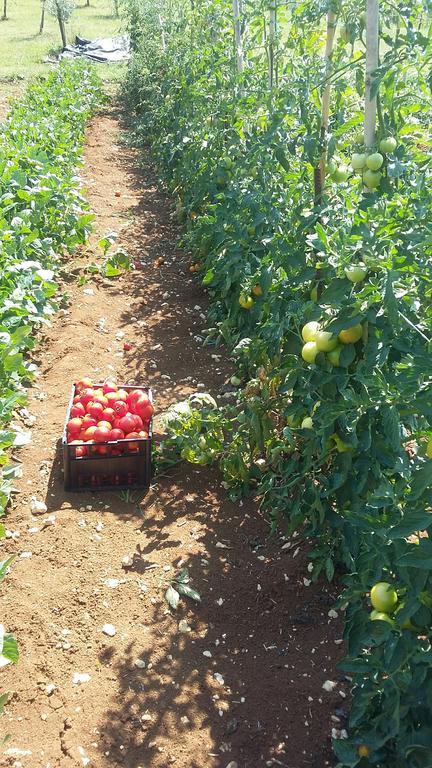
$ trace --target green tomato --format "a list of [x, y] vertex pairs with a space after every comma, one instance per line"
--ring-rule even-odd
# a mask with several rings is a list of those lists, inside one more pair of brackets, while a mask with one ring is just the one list
[[363, 265], [359, 264], [357, 265], [352, 265], [345, 268], [345, 274], [348, 280], [353, 283], [357, 283], [363, 281], [367, 274], [367, 268]]
[[362, 153], [353, 153], [351, 160], [351, 165], [354, 171], [360, 171], [365, 167], [367, 158], [366, 154]]
[[316, 356], [318, 355], [319, 351], [315, 342], [316, 341], [310, 341], [305, 343], [301, 350], [301, 354], [304, 361], [308, 363], [315, 363]]
[[378, 171], [383, 164], [384, 159], [382, 154], [377, 152], [367, 156], [366, 160], [366, 164], [367, 168], [373, 171]]
[[393, 153], [397, 146], [397, 142], [395, 138], [390, 136], [381, 140], [380, 143], [379, 148], [380, 146], [380, 151], [384, 153]]
[[239, 305], [244, 309], [249, 310], [253, 307], [254, 301], [252, 297], [245, 294], [240, 294], [239, 301]]
[[329, 175], [333, 175], [336, 170], [337, 166], [337, 165], [333, 158], [330, 158], [327, 163], [327, 170]]
[[318, 290], [317, 286], [314, 286], [310, 292], [310, 297], [311, 301], [316, 302], [317, 302], [318, 298]]
[[378, 611], [387, 614], [394, 611], [398, 601], [398, 596], [396, 591], [391, 584], [384, 582], [378, 582], [371, 589], [370, 597], [373, 608]]
[[337, 367], [340, 365], [340, 355], [343, 348], [340, 344], [336, 348], [327, 353], [326, 357], [327, 357], [332, 366]]
[[301, 420], [299, 418], [292, 415], [287, 416], [287, 425], [292, 428], [297, 428], [301, 425]]
[[301, 428], [304, 429], [312, 429], [313, 427], [313, 421], [311, 417], [306, 417], [302, 420], [301, 424]]
[[332, 334], [332, 333], [324, 331], [319, 331], [315, 337], [315, 342], [317, 347], [320, 352], [329, 352], [333, 350], [338, 346], [337, 337]]
[[365, 184], [368, 189], [374, 189], [378, 187], [380, 183], [382, 176], [380, 172], [373, 171], [369, 169], [363, 173], [363, 180]]
[[341, 165], [336, 168], [336, 169], [332, 175], [333, 180], [338, 183], [344, 182], [348, 179], [349, 175], [349, 170], [347, 166], [345, 165]]
[[247, 231], [248, 235], [252, 237], [255, 236], [256, 232], [256, 230], [255, 226], [251, 225], [247, 227]]
[[364, 146], [365, 142], [365, 137], [364, 132], [360, 131], [355, 134], [354, 139], [354, 143], [358, 145]]
[[383, 621], [388, 623], [392, 626], [394, 626], [394, 621], [386, 613], [377, 611], [372, 611], [370, 615], [370, 619], [372, 620], [376, 620]]
[[302, 337], [305, 342], [310, 342], [315, 340], [317, 334], [320, 330], [320, 324], [316, 321], [310, 321], [303, 326], [301, 333]]
[[348, 25], [345, 24], [340, 27], [340, 37], [344, 43], [346, 43], [350, 42], [351, 37], [350, 35], [350, 31]]
[[216, 182], [217, 186], [222, 188], [226, 187], [226, 185], [227, 183], [225, 178], [221, 176], [217, 176], [216, 178]]
[[357, 324], [341, 331], [338, 336], [338, 339], [341, 344], [353, 344], [359, 341], [363, 334], [363, 329], [361, 324]]
[[241, 382], [241, 379], [235, 375], [233, 375], [232, 377], [231, 375], [230, 382], [231, 384], [236, 387], [240, 386]]
[[232, 168], [234, 164], [231, 158], [227, 156], [223, 159], [223, 163], [225, 167], [225, 168], [230, 169]]

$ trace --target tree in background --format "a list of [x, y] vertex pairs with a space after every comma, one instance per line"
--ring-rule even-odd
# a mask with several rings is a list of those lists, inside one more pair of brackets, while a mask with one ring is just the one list
[[66, 47], [67, 43], [66, 32], [65, 26], [71, 17], [75, 7], [74, 0], [48, 0], [48, 9], [51, 14], [52, 15], [57, 18], [61, 35], [63, 47]]

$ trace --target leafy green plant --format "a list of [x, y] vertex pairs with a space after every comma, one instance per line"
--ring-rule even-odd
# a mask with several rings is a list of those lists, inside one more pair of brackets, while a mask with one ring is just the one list
[[165, 593], [165, 599], [172, 610], [176, 610], [178, 606], [181, 596], [187, 597], [196, 602], [200, 602], [201, 598], [198, 592], [190, 586], [190, 578], [188, 568], [182, 568], [179, 574], [172, 580]]
[[[355, 2], [305, 2], [276, 9], [278, 36], [263, 48], [256, 46], [267, 30], [268, 3], [243, 4], [240, 33], [243, 66], [239, 67], [238, 25], [234, 25], [231, 2], [198, 0], [190, 11], [182, 2], [164, 3], [164, 41], [151, 2], [129, 3], [129, 23], [136, 50], [125, 84], [125, 94], [136, 115], [133, 126], [136, 142], [150, 143], [164, 180], [175, 196], [177, 218], [184, 227], [183, 242], [201, 268], [197, 271], [210, 297], [208, 344], [227, 344], [236, 362], [236, 375], [244, 384], [236, 405], [211, 414], [220, 427], [213, 453], [199, 449], [204, 426], [192, 407], [173, 417], [166, 444], [177, 456], [200, 464], [218, 459], [232, 495], [255, 490], [272, 523], [303, 532], [314, 540], [315, 579], [323, 570], [331, 579], [336, 568], [343, 564], [347, 654], [344, 667], [353, 678], [353, 700], [348, 739], [333, 741], [340, 767], [423, 768], [431, 765], [432, 616], [426, 599], [432, 596], [430, 541], [423, 532], [430, 528], [432, 465], [428, 450], [432, 435], [430, 354], [432, 334], [430, 217], [432, 213], [430, 114], [431, 11], [428, 3], [385, 4], [380, 17], [381, 57], [375, 67], [370, 38], [378, 23], [367, 24]], [[383, 580], [395, 587], [403, 606], [390, 622], [371, 620], [367, 595], [375, 582]], [[301, 331], [308, 322], [317, 322], [326, 336], [306, 342]], [[364, 92], [368, 117], [364, 134]], [[376, 3], [366, 2], [369, 15]]]

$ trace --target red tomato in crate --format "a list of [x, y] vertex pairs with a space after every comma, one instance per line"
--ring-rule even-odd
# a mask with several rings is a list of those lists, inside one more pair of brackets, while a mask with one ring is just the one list
[[98, 429], [99, 428], [109, 429], [111, 432], [112, 426], [111, 422], [103, 420], [100, 420], [97, 425]]
[[70, 414], [72, 418], [78, 417], [80, 418], [84, 416], [85, 416], [86, 411], [84, 406], [81, 402], [77, 402], [77, 403], [73, 405], [71, 409]]
[[108, 407], [114, 408], [114, 405], [117, 400], [117, 391], [113, 392], [106, 392], [105, 396], [108, 402]]
[[75, 454], [77, 458], [81, 458], [86, 455], [87, 455], [88, 451], [87, 447], [85, 446], [77, 446], [77, 448], [75, 450]]
[[122, 418], [124, 415], [125, 417], [128, 412], [128, 407], [127, 403], [122, 400], [117, 400], [114, 404], [114, 409], [118, 418]]
[[96, 446], [95, 448], [95, 452], [99, 455], [109, 455], [110, 451], [108, 446]]
[[82, 425], [82, 419], [80, 418], [73, 418], [68, 421], [67, 426], [67, 430], [69, 434], [73, 435], [77, 434], [81, 431]]
[[139, 433], [140, 437], [144, 438], [148, 438], [149, 436], [149, 435], [148, 431], [144, 430], [141, 430]]
[[138, 431], [143, 428], [143, 422], [140, 416], [136, 414], [132, 414], [134, 421], [134, 427], [135, 431]]
[[84, 439], [86, 442], [92, 440], [96, 439], [95, 438], [94, 436], [97, 429], [96, 425], [92, 426], [90, 426], [84, 431], [83, 436], [84, 434]]
[[101, 395], [95, 393], [94, 400], [95, 403], [100, 403], [103, 407], [104, 408], [108, 407], [109, 403], [109, 402], [106, 397], [102, 394], [99, 394]]
[[139, 400], [136, 404], [135, 408], [135, 412], [142, 418], [143, 422], [149, 422], [153, 416], [154, 410], [153, 406], [149, 400]]
[[82, 426], [87, 429], [88, 427], [95, 426], [97, 425], [97, 421], [94, 417], [89, 414], [86, 414], [83, 419], [82, 422]]
[[73, 400], [73, 404], [81, 403], [81, 398], [79, 394], [78, 394], [74, 396]]
[[87, 388], [85, 389], [84, 389], [80, 396], [80, 400], [83, 405], [87, 407], [87, 404], [93, 400], [94, 394], [94, 390], [91, 388]]
[[93, 438], [95, 442], [108, 442], [110, 438], [111, 431], [111, 427], [97, 426], [95, 430]]
[[87, 388], [92, 388], [93, 384], [92, 380], [88, 377], [85, 377], [79, 381], [75, 384], [75, 388], [77, 392], [81, 392]]
[[134, 413], [135, 411], [135, 407], [136, 403], [140, 400], [142, 395], [142, 391], [140, 390], [132, 390], [127, 396], [127, 401], [129, 405], [130, 410]]
[[126, 402], [127, 400], [128, 393], [124, 389], [120, 389], [117, 393], [117, 398], [118, 400], [122, 400]]
[[87, 404], [87, 413], [98, 421], [101, 417], [104, 409], [103, 405], [99, 402], [92, 401]]
[[102, 415], [102, 420], [107, 421], [112, 425], [116, 417], [116, 413], [115, 413], [114, 409], [108, 407], [103, 410]]
[[77, 440], [80, 442], [84, 442], [86, 441], [85, 432], [83, 429], [77, 436]]
[[102, 389], [104, 395], [106, 395], [109, 393], [116, 393], [117, 391], [117, 385], [112, 381], [106, 381], [103, 386]]
[[113, 428], [111, 431], [110, 441], [114, 441], [121, 440], [125, 438], [125, 434], [124, 431], [119, 428]]
[[133, 414], [127, 414], [118, 420], [118, 427], [124, 431], [126, 435], [134, 430], [135, 426], [135, 422]]

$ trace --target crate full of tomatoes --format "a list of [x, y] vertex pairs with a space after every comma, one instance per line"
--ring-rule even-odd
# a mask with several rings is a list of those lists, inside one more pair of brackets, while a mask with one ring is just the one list
[[111, 379], [102, 384], [95, 384], [88, 378], [84, 378], [73, 386], [63, 436], [64, 485], [66, 490], [90, 490], [146, 488], [150, 485], [151, 469], [152, 420], [154, 411], [150, 387], [118, 385]]

